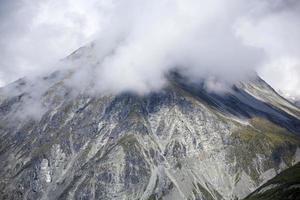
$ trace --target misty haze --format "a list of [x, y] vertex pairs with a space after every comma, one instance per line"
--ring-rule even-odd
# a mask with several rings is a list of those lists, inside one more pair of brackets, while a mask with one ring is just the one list
[[300, 0], [212, 0], [208, 1], [198, 0], [41, 0], [37, 1], [23, 0], [0, 0], [0, 199], [15, 200], [97, 199], [104, 200], [300, 200]]

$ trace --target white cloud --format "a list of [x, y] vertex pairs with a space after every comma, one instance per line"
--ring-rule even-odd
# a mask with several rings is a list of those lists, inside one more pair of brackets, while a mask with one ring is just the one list
[[[256, 10], [256, 16], [250, 15], [239, 20], [238, 27], [238, 34], [246, 44], [263, 49], [266, 54], [266, 57], [263, 64], [258, 69], [259, 74], [266, 80], [276, 89], [280, 91], [288, 97], [292, 96], [293, 97], [300, 98], [300, 44], [299, 46], [300, 38], [300, 1], [288, 1], [276, 0], [274, 4], [270, 4], [263, 5], [263, 10], [260, 6], [260, 10]], [[269, 13], [265, 11], [269, 9]]]
[[[182, 68], [192, 78], [203, 78], [207, 76], [215, 76], [231, 83], [245, 77], [260, 61], [262, 53], [260, 49], [245, 45], [234, 35], [233, 25], [236, 19], [244, 10], [244, 5], [235, 0], [230, 0], [231, 4], [220, 0], [215, 0], [208, 3], [203, 1], [192, 0], [188, 2], [180, 0], [174, 1], [157, 1], [159, 0], [145, 1], [143, 5], [134, 0], [130, 0], [125, 2], [120, 1], [116, 1], [111, 12], [111, 23], [103, 28], [104, 32], [99, 32], [103, 39], [97, 42], [98, 49], [101, 53], [96, 52], [100, 61], [97, 65], [95, 72], [97, 76], [96, 83], [97, 88], [101, 90], [109, 89], [114, 91], [133, 90], [140, 92], [147, 91], [161, 87], [164, 83], [164, 74], [171, 69], [175, 68]], [[102, 47], [103, 41], [111, 41], [112, 46], [107, 49], [113, 49], [113, 53], [107, 55], [103, 53], [106, 46]], [[114, 30], [114, 33], [107, 34], [105, 31], [110, 29]]]
[[[33, 3], [27, 0], [19, 1], [3, 1], [3, 13], [0, 17], [1, 48], [0, 53], [0, 80], [6, 83], [21, 76], [36, 75], [39, 71], [52, 70], [53, 62], [64, 57], [77, 48], [97, 38], [95, 49], [96, 62], [91, 66], [83, 66], [70, 82], [76, 87], [79, 79], [81, 84], [93, 80], [96, 84], [96, 88], [101, 91], [106, 90], [120, 91], [129, 89], [141, 92], [147, 91], [161, 87], [165, 83], [164, 74], [175, 67], [183, 69], [192, 79], [210, 77], [206, 87], [223, 88], [214, 80], [222, 79], [222, 82], [231, 83], [244, 78], [253, 70], [257, 70], [262, 76], [276, 88], [298, 94], [299, 83], [298, 68], [300, 27], [299, 13], [299, 2], [292, 0], [255, 0], [250, 2], [245, 0], [213, 0], [209, 1], [193, 0], [147, 0], [143, 1], [135, 0], [72, 0], [55, 1], [49, 0], [43, 0]], [[280, 67], [282, 62], [288, 67]], [[294, 81], [288, 81], [290, 77]]]
[[19, 0], [5, 1], [1, 1], [0, 10], [2, 14], [0, 17], [0, 70], [5, 78], [1, 80], [6, 83], [20, 77], [25, 76], [35, 75], [46, 70], [52, 70], [52, 65], [56, 62], [81, 46], [93, 40], [96, 33], [100, 28], [100, 24], [104, 17], [98, 11], [97, 6], [102, 6], [101, 1], [91, 0], [87, 1], [79, 0], [66, 0], [62, 1], [44, 0], [37, 1], [23, 0]]
[[286, 58], [274, 59], [273, 62], [268, 63], [260, 69], [260, 73], [263, 78], [270, 81], [268, 82], [283, 95], [292, 100], [299, 100], [300, 98], [300, 59], [299, 59], [287, 57]]

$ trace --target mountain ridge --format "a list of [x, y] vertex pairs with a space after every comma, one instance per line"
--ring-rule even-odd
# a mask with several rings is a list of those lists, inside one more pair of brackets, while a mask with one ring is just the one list
[[[173, 72], [168, 75], [168, 84], [160, 90], [141, 95], [130, 92], [125, 92], [118, 94], [92, 94], [85, 90], [78, 92], [66, 83], [72, 73], [58, 71], [48, 76], [31, 81], [24, 78], [0, 90], [0, 176], [0, 199], [164, 199], [242, 199], [283, 170], [300, 161], [300, 110], [275, 92], [272, 88], [259, 77], [233, 86], [228, 92], [221, 94], [205, 90], [201, 82], [191, 83], [179, 73]], [[85, 47], [78, 58], [85, 54]]]

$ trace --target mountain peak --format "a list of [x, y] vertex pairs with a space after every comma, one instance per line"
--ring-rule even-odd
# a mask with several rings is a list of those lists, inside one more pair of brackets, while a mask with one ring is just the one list
[[[280, 96], [267, 84], [259, 78], [236, 84], [224, 93], [218, 93], [207, 90], [203, 81], [194, 82], [186, 81], [185, 76], [175, 71], [168, 75], [168, 83], [161, 89], [141, 95], [131, 92], [124, 92], [117, 94], [93, 93], [86, 91], [78, 91], [66, 83], [70, 74], [57, 72], [52, 75], [29, 82], [24, 79], [2, 88], [0, 107], [0, 142], [1, 176], [2, 176], [0, 197], [4, 199], [23, 199], [24, 197], [36, 199], [71, 199], [75, 198], [118, 199], [224, 199], [241, 198], [245, 197], [266, 181], [273, 177], [279, 172], [299, 161], [300, 131], [300, 120], [299, 109]], [[18, 92], [12, 92], [8, 96], [4, 91], [12, 91], [12, 87]], [[31, 118], [37, 111], [39, 115]]]

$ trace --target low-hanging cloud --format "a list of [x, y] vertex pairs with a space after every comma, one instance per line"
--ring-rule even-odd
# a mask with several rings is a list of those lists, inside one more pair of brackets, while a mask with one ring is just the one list
[[[5, 23], [0, 26], [1, 35], [6, 36], [0, 40], [1, 48], [1, 62], [0, 79], [6, 82], [18, 76], [37, 74], [36, 71], [53, 70], [52, 62], [62, 58], [67, 54], [78, 47], [93, 41], [93, 47], [83, 49], [83, 58], [66, 64], [77, 69], [67, 83], [81, 90], [93, 83], [93, 88], [99, 91], [118, 91], [131, 90], [142, 93], [161, 88], [165, 83], [165, 73], [176, 68], [181, 70], [193, 80], [207, 79], [207, 89], [218, 90], [224, 90], [227, 84], [231, 84], [246, 78], [254, 71], [258, 71], [262, 76], [275, 85], [277, 71], [275, 66], [281, 66], [282, 61], [288, 67], [287, 71], [280, 67], [280, 75], [283, 70], [287, 77], [291, 71], [299, 73], [299, 46], [296, 45], [299, 41], [299, 1], [293, 0], [255, 0], [250, 2], [245, 0], [214, 0], [210, 1], [188, 0], [147, 0], [143, 1], [135, 0], [109, 0], [101, 1], [66, 0], [59, 3], [49, 0], [43, 0], [36, 4], [23, 0], [20, 4], [15, 1], [4, 1], [5, 9], [15, 11], [7, 17], [4, 13], [0, 20]], [[289, 82], [286, 86], [282, 84], [275, 86], [279, 89], [287, 89], [295, 92], [299, 87], [299, 77], [294, 77], [294, 83]], [[8, 19], [14, 19], [14, 24], [8, 23]], [[286, 83], [283, 77], [282, 82]]]
[[286, 1], [282, 0], [278, 0], [276, 1], [268, 1], [256, 8], [255, 12], [240, 19], [238, 25], [237, 33], [242, 39], [244, 43], [262, 49], [266, 52], [266, 56], [258, 69], [259, 74], [265, 79], [276, 89], [282, 92], [285, 96], [289, 97], [300, 98], [300, 45], [299, 47], [300, 39], [300, 2], [291, 0]]
[[96, 78], [95, 85], [100, 91], [107, 90], [119, 91], [128, 90], [134, 90], [138, 92], [143, 92], [159, 88], [165, 84], [165, 73], [175, 68], [180, 69], [192, 79], [204, 78], [213, 76], [222, 81], [231, 83], [245, 78], [261, 61], [263, 50], [245, 45], [235, 35], [234, 24], [238, 16], [248, 7], [236, 0], [231, 0], [231, 3], [220, 1], [207, 2], [191, 1], [187, 2], [181, 1], [146, 1], [142, 4], [135, 0], [114, 2], [108, 23], [100, 34], [100, 38], [96, 41], [95, 53], [99, 61], [92, 73]]

